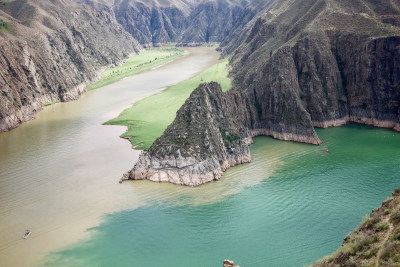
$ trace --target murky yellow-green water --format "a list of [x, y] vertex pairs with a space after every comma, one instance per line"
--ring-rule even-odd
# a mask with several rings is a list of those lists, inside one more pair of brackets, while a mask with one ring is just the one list
[[[146, 72], [85, 94], [78, 101], [53, 105], [38, 114], [35, 120], [25, 123], [13, 131], [0, 134], [0, 266], [29, 266], [37, 264], [48, 252], [87, 237], [85, 229], [97, 225], [104, 214], [142, 205], [146, 200], [133, 192], [128, 184], [118, 184], [121, 175], [133, 166], [139, 152], [131, 149], [129, 142], [118, 137], [126, 128], [117, 126], [103, 126], [102, 123], [116, 116], [124, 109], [139, 99], [154, 93], [168, 86], [189, 78], [217, 62], [219, 55], [214, 48], [189, 48], [191, 54], [152, 71]], [[26, 229], [30, 229], [33, 233], [26, 241], [20, 238]], [[146, 184], [145, 189], [151, 192], [153, 184]]]

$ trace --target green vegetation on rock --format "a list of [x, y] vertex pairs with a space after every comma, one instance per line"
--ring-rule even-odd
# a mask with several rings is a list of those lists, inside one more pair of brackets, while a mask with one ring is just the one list
[[7, 22], [1, 19], [0, 20], [0, 33], [3, 29], [5, 30], [9, 30], [10, 28], [10, 23]]
[[48, 106], [58, 103], [62, 102], [60, 101], [55, 102], [51, 101], [53, 102], [46, 102], [41, 104], [42, 107]]
[[126, 61], [123, 65], [112, 68], [105, 71], [101, 74], [101, 79], [97, 82], [93, 84], [87, 85], [87, 90], [92, 90], [101, 87], [105, 86], [118, 81], [122, 79], [151, 69], [165, 64], [170, 61], [188, 54], [186, 50], [174, 47], [165, 47], [161, 48], [155, 48], [149, 49], [144, 51], [138, 55], [133, 56], [126, 60]]
[[382, 202], [382, 206], [373, 210], [369, 216], [366, 216], [356, 230], [352, 232], [345, 238], [343, 243], [339, 249], [331, 255], [315, 263], [313, 267], [326, 266], [400, 266], [400, 187], [392, 195], [392, 197]]
[[219, 63], [213, 66], [190, 79], [169, 87], [161, 93], [144, 99], [135, 103], [132, 107], [125, 110], [116, 118], [106, 122], [106, 124], [119, 125], [123, 125], [128, 126], [128, 131], [124, 133], [121, 137], [128, 138], [134, 146], [140, 149], [148, 150], [152, 144], [174, 120], [178, 110], [184, 103], [191, 93], [200, 83], [214, 81], [220, 83], [223, 91], [228, 91], [231, 87], [231, 81], [228, 77], [228, 72], [227, 67], [228, 63], [228, 59], [224, 59]]

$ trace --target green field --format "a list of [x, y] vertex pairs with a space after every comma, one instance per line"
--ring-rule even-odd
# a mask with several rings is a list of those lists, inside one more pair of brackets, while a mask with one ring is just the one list
[[231, 88], [231, 81], [228, 77], [228, 72], [227, 67], [228, 63], [228, 59], [224, 59], [217, 64], [213, 66], [194, 77], [168, 88], [161, 93], [149, 97], [135, 103], [132, 107], [125, 110], [116, 118], [105, 123], [105, 124], [120, 125], [128, 126], [128, 130], [121, 137], [127, 138], [131, 141], [132, 145], [139, 149], [148, 150], [151, 145], [164, 131], [167, 127], [174, 119], [178, 110], [184, 103], [191, 93], [200, 83], [205, 82], [215, 81], [220, 83], [224, 92]]
[[122, 79], [144, 71], [150, 70], [155, 67], [165, 64], [170, 61], [188, 54], [188, 52], [182, 49], [174, 47], [165, 47], [161, 48], [156, 48], [148, 49], [137, 55], [130, 57], [123, 65], [112, 68], [105, 71], [101, 74], [101, 78], [97, 83], [91, 84], [86, 87], [87, 90], [92, 90], [118, 81]]

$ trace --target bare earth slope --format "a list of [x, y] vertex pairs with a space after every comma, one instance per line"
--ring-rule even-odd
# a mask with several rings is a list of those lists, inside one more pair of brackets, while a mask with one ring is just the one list
[[[270, 135], [280, 139], [317, 144], [321, 143], [313, 127], [327, 127], [340, 125], [351, 121], [400, 130], [400, 28], [384, 19], [389, 14], [393, 19], [399, 15], [399, 3], [392, 1], [355, 1], [350, 4], [346, 1], [332, 0], [303, 1], [281, 0], [275, 2], [253, 25], [252, 30], [242, 34], [246, 41], [240, 44], [230, 43], [228, 49], [235, 50], [231, 63], [233, 67], [234, 88], [222, 95], [214, 84], [202, 86], [197, 89], [178, 113], [177, 117], [168, 130], [155, 142], [149, 152], [143, 153], [138, 162], [128, 176], [132, 179], [147, 179], [187, 185], [198, 185], [221, 177], [226, 168], [249, 160], [248, 150], [242, 148], [244, 144], [251, 144], [251, 137], [259, 135]], [[190, 131], [183, 127], [187, 119], [199, 114], [203, 116], [198, 131]], [[208, 148], [209, 138], [201, 129], [213, 129], [216, 140], [229, 140], [229, 143], [220, 141], [218, 149]], [[234, 127], [228, 122], [222, 129], [216, 119], [235, 122]], [[176, 129], [181, 127], [187, 130], [184, 135]], [[198, 112], [207, 109], [214, 112]]]

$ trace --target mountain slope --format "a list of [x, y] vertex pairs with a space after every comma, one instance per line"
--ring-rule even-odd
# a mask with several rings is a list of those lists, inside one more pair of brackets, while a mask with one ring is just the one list
[[117, 23], [112, 11], [106, 7], [100, 10], [81, 5], [77, 5], [68, 0], [55, 0], [50, 3], [37, 0], [17, 0], [13, 1], [1, 1], [0, 6], [0, 18], [9, 24], [9, 30], [0, 30], [0, 48], [0, 132], [12, 129], [22, 122], [31, 119], [36, 112], [41, 109], [41, 105], [47, 102], [68, 101], [75, 99], [84, 91], [84, 84], [96, 78], [98, 72], [103, 66], [117, 63], [129, 54], [139, 51], [140, 47], [137, 42]]

